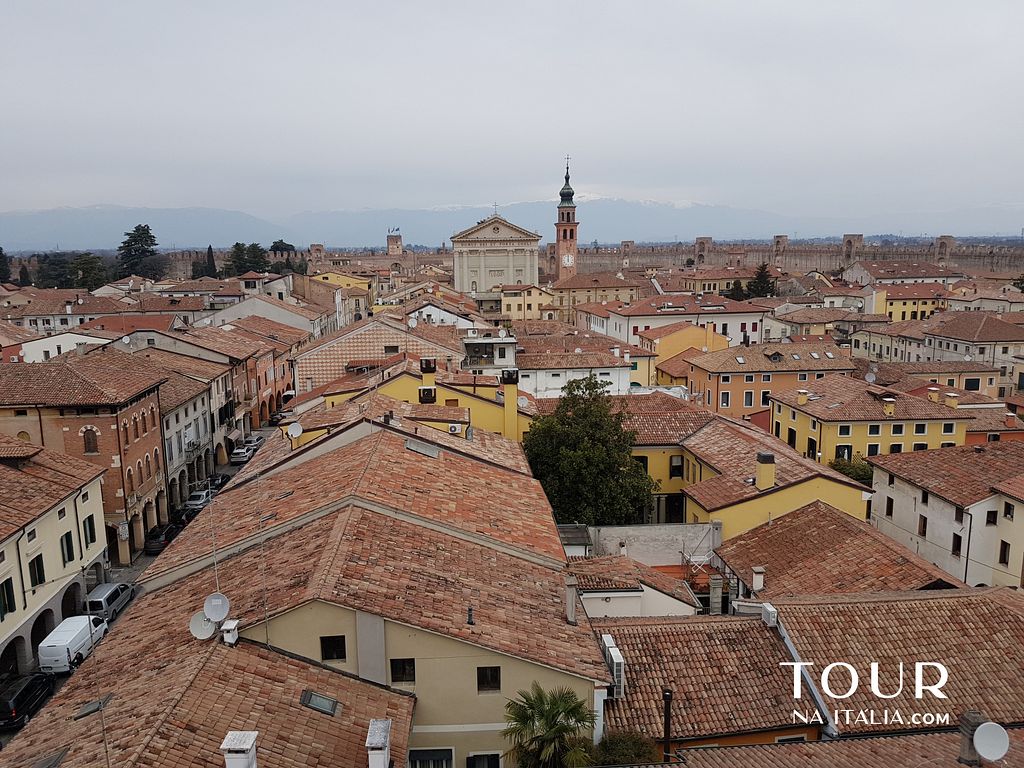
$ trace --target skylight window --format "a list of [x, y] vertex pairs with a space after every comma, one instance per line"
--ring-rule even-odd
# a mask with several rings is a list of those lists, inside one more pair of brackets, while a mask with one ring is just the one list
[[820, 359], [820, 355], [816, 352], [811, 352], [810, 355], [813, 359]]
[[825, 356], [830, 359], [834, 359], [834, 354], [829, 351], [825, 351]]
[[309, 689], [307, 689], [302, 692], [300, 700], [301, 704], [316, 711], [326, 714], [330, 716], [334, 716], [338, 708], [339, 704], [337, 700], [315, 692]]
[[737, 363], [741, 364], [745, 364], [745, 358], [742, 356], [737, 356], [736, 359]]
[[99, 699], [91, 701], [83, 705], [77, 713], [73, 717], [74, 720], [79, 720], [97, 712], [106, 707], [107, 703], [111, 700], [113, 694], [109, 694]]
[[800, 360], [801, 358], [802, 357], [798, 354], [794, 353], [793, 352], [792, 357], [795, 360]]

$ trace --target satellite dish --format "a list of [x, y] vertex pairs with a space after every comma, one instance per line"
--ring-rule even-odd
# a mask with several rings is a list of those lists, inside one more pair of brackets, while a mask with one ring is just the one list
[[301, 436], [303, 432], [303, 428], [301, 424], [296, 421], [288, 426], [287, 433], [288, 437], [292, 439], [296, 439]]
[[498, 337], [501, 338], [506, 338], [508, 332], [504, 329], [499, 329], [498, 333]]
[[78, 304], [80, 305], [84, 304], [84, 299], [81, 297], [79, 297], [77, 301]]
[[215, 623], [220, 622], [227, 618], [230, 608], [230, 601], [225, 595], [215, 592], [208, 596], [204, 602], [203, 612], [206, 618]]
[[189, 629], [194, 638], [201, 640], [208, 639], [213, 636], [216, 631], [216, 624], [208, 619], [202, 610], [193, 614], [189, 622]]
[[414, 328], [416, 327], [418, 322], [416, 318], [414, 317], [410, 317], [408, 321], [408, 327], [410, 328]]
[[969, 362], [973, 360], [972, 356], [968, 354], [965, 354], [963, 359], [965, 360], [963, 361]]
[[125, 344], [129, 344], [131, 341], [130, 336], [126, 335], [122, 337], [121, 341]]
[[876, 374], [868, 372], [865, 376], [865, 381], [870, 384], [876, 382]]
[[525, 409], [529, 403], [528, 399], [524, 396], [519, 396], [517, 399], [517, 406], [521, 409]]
[[574, 349], [575, 354], [580, 354], [582, 353], [582, 349], [578, 347]]
[[1004, 727], [994, 722], [985, 722], [976, 729], [973, 739], [973, 744], [980, 757], [989, 761], [999, 761], [1006, 755], [1009, 745], [1008, 734]]

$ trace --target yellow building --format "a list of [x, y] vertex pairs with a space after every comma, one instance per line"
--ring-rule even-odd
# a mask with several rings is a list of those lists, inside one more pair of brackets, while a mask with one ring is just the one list
[[87, 590], [103, 580], [106, 540], [101, 486], [102, 466], [40, 447], [13, 437], [0, 435], [0, 515], [3, 521], [3, 534], [0, 540], [0, 674], [27, 674], [34, 671], [38, 644], [64, 619], [81, 613]]
[[551, 288], [553, 295], [553, 304], [558, 307], [558, 319], [564, 322], [574, 322], [573, 307], [579, 304], [587, 304], [596, 302], [619, 301], [632, 302], [638, 300], [642, 294], [644, 284], [637, 280], [626, 278], [619, 273], [583, 273], [569, 276], [554, 283]]
[[771, 430], [775, 436], [810, 459], [823, 463], [839, 458], [844, 459], [964, 445], [966, 439], [966, 427], [972, 416], [964, 410], [958, 410], [958, 398], [954, 396], [941, 397], [938, 388], [922, 398], [846, 376], [831, 375], [810, 383], [805, 387], [774, 393], [771, 397]]
[[712, 352], [725, 349], [729, 346], [729, 338], [714, 331], [710, 325], [702, 327], [684, 320], [674, 324], [642, 330], [638, 333], [640, 347], [656, 354], [656, 364], [671, 358], [688, 349], [695, 349], [701, 352]]
[[876, 313], [886, 314], [893, 321], [926, 319], [938, 311], [944, 311], [947, 307], [947, 300], [951, 294], [939, 284], [931, 283], [910, 283], [906, 284], [877, 284], [874, 293], [874, 304]]
[[353, 288], [367, 291], [371, 305], [375, 302], [373, 290], [373, 282], [371, 278], [358, 276], [336, 271], [328, 271], [326, 272], [320, 272], [309, 276], [311, 280], [327, 283], [336, 287], [352, 289]]
[[556, 312], [553, 302], [554, 296], [552, 292], [534, 285], [506, 285], [500, 287], [501, 315], [503, 319], [514, 321], [531, 320], [553, 320]]

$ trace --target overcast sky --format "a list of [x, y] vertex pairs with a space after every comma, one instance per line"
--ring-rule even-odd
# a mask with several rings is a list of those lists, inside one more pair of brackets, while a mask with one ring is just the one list
[[776, 2], [468, 2], [183, 2], [2, 0], [0, 26], [0, 210], [98, 204], [224, 207], [272, 217], [304, 210], [433, 206], [555, 198], [566, 152], [573, 156], [573, 183], [580, 194], [665, 201], [699, 201], [792, 214], [843, 215], [1020, 203], [1024, 152], [1024, 3], [988, 1]]

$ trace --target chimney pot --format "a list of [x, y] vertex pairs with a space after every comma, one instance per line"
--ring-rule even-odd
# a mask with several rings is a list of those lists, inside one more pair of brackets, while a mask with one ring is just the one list
[[256, 742], [259, 731], [228, 731], [220, 747], [225, 763], [225, 768], [256, 768]]
[[721, 574], [714, 573], [709, 577], [710, 595], [710, 615], [721, 615], [723, 606], [723, 578]]
[[928, 398], [931, 402], [938, 403], [939, 401], [939, 387], [929, 387], [927, 391], [928, 393]]
[[967, 710], [960, 716], [959, 732], [961, 736], [960, 753], [957, 762], [969, 766], [979, 766], [981, 761], [973, 742], [974, 734], [978, 727], [986, 721], [985, 716], [975, 710]]
[[808, 401], [809, 391], [804, 389], [798, 389], [797, 392], [797, 405], [806, 405]]
[[775, 458], [774, 454], [766, 452], [757, 452], [756, 464], [755, 487], [759, 490], [766, 490], [774, 487], [776, 478]]
[[764, 587], [766, 568], [763, 566], [754, 566], [752, 569], [752, 581], [751, 588], [753, 592], [757, 593], [763, 591]]
[[1009, 428], [1017, 428], [1019, 424], [1017, 417], [1014, 413], [1010, 412], [1006, 412], [1004, 420], [1005, 425]]
[[577, 625], [576, 608], [578, 580], [576, 576], [570, 574], [565, 578], [566, 596], [566, 622], [572, 625]]
[[953, 392], [947, 392], [944, 396], [944, 401], [946, 406], [950, 408], [954, 409], [958, 408], [959, 402], [959, 397], [957, 393]]
[[391, 761], [390, 754], [390, 735], [393, 721], [389, 719], [371, 719], [369, 724], [367, 738], [365, 744], [368, 755], [368, 768], [388, 768]]

